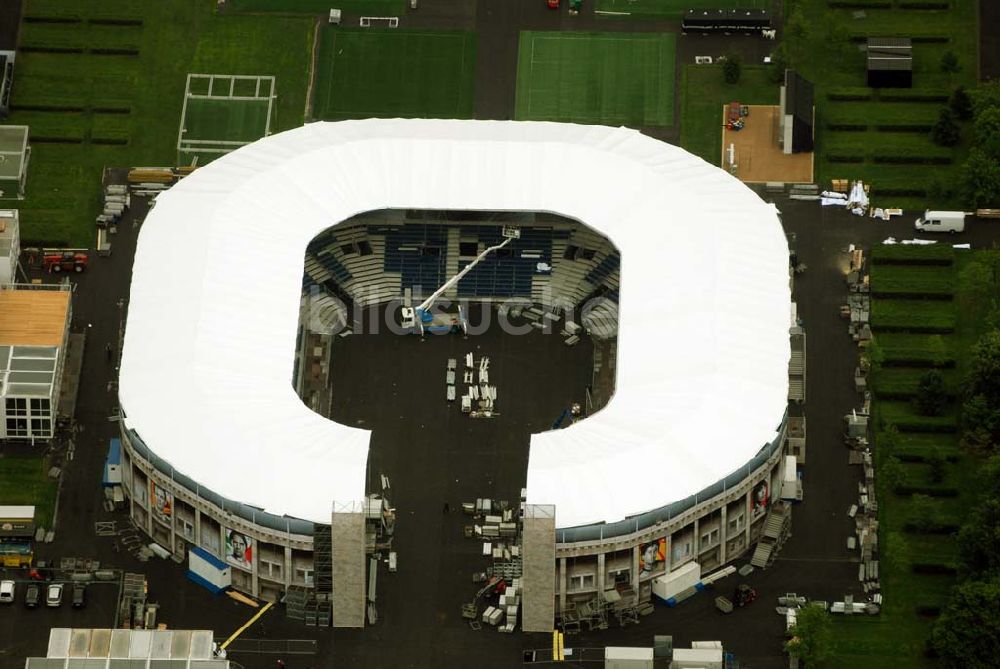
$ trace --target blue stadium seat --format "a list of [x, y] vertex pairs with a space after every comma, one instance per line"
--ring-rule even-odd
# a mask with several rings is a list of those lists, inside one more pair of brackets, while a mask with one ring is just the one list
[[409, 224], [402, 227], [389, 229], [385, 233], [385, 250], [384, 271], [389, 272], [398, 272], [401, 276], [401, 285], [403, 289], [421, 287], [424, 294], [431, 293], [446, 281], [448, 235], [446, 226], [429, 224]]
[[[532, 279], [537, 273], [537, 263], [552, 264], [552, 249], [553, 231], [548, 228], [522, 227], [520, 238], [513, 241], [504, 249], [487, 257], [458, 283], [458, 295], [462, 297], [532, 297]], [[462, 226], [461, 233], [463, 239], [478, 239], [482, 248], [499, 244], [503, 239], [500, 226]], [[463, 259], [459, 264], [459, 270], [468, 265], [471, 259]], [[531, 257], [523, 257], [521, 252], [533, 252]]]

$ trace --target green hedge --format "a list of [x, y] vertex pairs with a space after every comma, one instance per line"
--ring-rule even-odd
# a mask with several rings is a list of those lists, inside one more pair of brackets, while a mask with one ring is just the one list
[[956, 281], [953, 269], [948, 266], [925, 266], [878, 264], [873, 264], [870, 269], [870, 286], [873, 295], [920, 295], [949, 298], [954, 294]]
[[884, 425], [894, 425], [901, 432], [951, 433], [957, 431], [957, 418], [953, 409], [948, 409], [944, 415], [931, 417], [923, 416], [916, 413], [911, 403], [906, 401], [883, 401], [879, 403], [880, 409], [880, 418]]
[[[926, 373], [927, 369], [901, 368], [889, 368], [883, 367], [873, 378], [873, 389], [883, 399], [909, 399], [917, 394], [921, 377]], [[941, 372], [944, 379], [946, 391], [950, 396], [954, 396], [958, 393], [959, 379], [955, 370], [945, 370]]]
[[870, 256], [873, 265], [884, 264], [927, 265], [950, 265], [954, 264], [955, 250], [948, 244], [920, 245], [882, 245], [873, 246]]
[[949, 337], [940, 335], [929, 335], [886, 333], [876, 337], [884, 356], [883, 367], [888, 368], [894, 365], [905, 365], [925, 367], [953, 367], [955, 363], [955, 353], [952, 341]]

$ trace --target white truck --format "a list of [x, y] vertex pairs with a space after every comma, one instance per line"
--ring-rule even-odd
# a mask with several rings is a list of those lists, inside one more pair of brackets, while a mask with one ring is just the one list
[[922, 232], [946, 232], [953, 233], [965, 231], [965, 213], [961, 211], [938, 211], [928, 210], [924, 212], [923, 217], [916, 220], [914, 226], [917, 231]]

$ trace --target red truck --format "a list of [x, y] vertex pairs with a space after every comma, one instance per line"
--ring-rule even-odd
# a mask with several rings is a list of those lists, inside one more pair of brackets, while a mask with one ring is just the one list
[[66, 251], [61, 252], [47, 252], [43, 255], [42, 262], [43, 269], [49, 273], [54, 272], [71, 271], [79, 273], [84, 271], [87, 267], [89, 263], [89, 256], [85, 252]]

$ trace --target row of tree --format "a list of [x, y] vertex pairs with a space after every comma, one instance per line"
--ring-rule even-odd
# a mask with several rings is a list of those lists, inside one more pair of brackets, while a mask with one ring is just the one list
[[[992, 329], [973, 347], [970, 368], [966, 379], [962, 417], [962, 445], [982, 462], [976, 488], [978, 493], [976, 503], [964, 516], [964, 521], [956, 536], [959, 583], [953, 588], [949, 602], [935, 623], [930, 641], [931, 648], [948, 669], [992, 669], [1000, 664], [1000, 448], [1000, 329]], [[996, 115], [1000, 121], [1000, 104]]]

